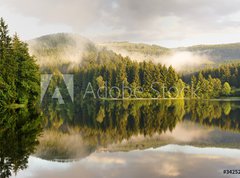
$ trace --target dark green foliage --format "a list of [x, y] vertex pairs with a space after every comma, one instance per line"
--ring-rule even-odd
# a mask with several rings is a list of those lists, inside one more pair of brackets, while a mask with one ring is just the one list
[[5, 178], [9, 177], [14, 173], [16, 174], [20, 170], [27, 169], [28, 158], [34, 151], [35, 146], [38, 144], [37, 137], [40, 133], [41, 129], [40, 124], [41, 126], [41, 120], [38, 113], [35, 109], [23, 109], [19, 110], [0, 110], [0, 169], [0, 177]]
[[8, 34], [8, 30], [6, 24], [1, 17], [0, 24], [0, 106], [14, 104], [24, 104], [35, 105], [38, 100], [38, 96], [40, 92], [40, 75], [38, 71], [39, 69], [34, 60], [29, 54], [27, 44], [20, 41], [16, 34], [12, 39]]
[[[114, 58], [109, 58], [109, 61], [106, 61], [106, 56], [113, 54], [106, 50], [100, 52], [100, 54], [97, 59], [98, 63], [93, 64], [89, 64], [83, 67], [80, 67], [77, 72], [74, 73], [75, 77], [75, 82], [76, 88], [80, 89], [80, 92], [84, 92], [90, 81], [96, 93], [100, 82], [103, 87], [103, 82], [107, 82], [107, 87], [110, 91], [110, 88], [115, 86], [121, 89], [123, 84], [128, 87], [131, 87], [133, 90], [138, 87], [143, 87], [144, 91], [139, 97], [154, 97], [156, 94], [152, 88], [152, 87], [160, 92], [160, 87], [164, 85], [167, 89], [174, 86], [177, 86], [180, 81], [177, 73], [171, 66], [168, 68], [164, 66], [150, 62], [135, 62], [129, 59], [116, 54], [112, 56]], [[125, 93], [127, 97], [128, 91], [126, 90]], [[156, 85], [152, 86], [152, 85], [156, 83]], [[104, 56], [101, 54], [104, 53]]]
[[193, 75], [191, 78], [190, 84], [191, 88], [191, 91], [195, 91], [190, 94], [194, 93], [194, 95], [191, 95], [190, 98], [198, 98], [203, 99], [216, 98], [220, 96], [221, 96], [222, 88], [222, 84], [219, 78], [213, 78], [209, 75], [207, 78], [203, 76], [202, 72], [201, 72], [196, 76]]
[[[94, 51], [84, 58], [79, 66], [73, 67], [69, 64], [58, 65], [56, 68], [51, 66], [47, 67], [45, 66], [41, 69], [43, 73], [52, 73], [59, 76], [63, 73], [74, 74], [74, 92], [76, 93], [75, 97], [78, 102], [84, 94], [90, 81], [95, 93], [97, 92], [99, 87], [103, 87], [105, 83], [105, 85], [108, 90], [108, 94], [111, 93], [114, 97], [116, 96], [123, 97], [122, 86], [130, 87], [133, 90], [139, 87], [143, 87], [144, 91], [136, 97], [158, 97], [160, 94], [152, 89], [152, 87], [160, 92], [162, 87], [166, 87], [166, 90], [172, 87], [183, 86], [184, 88], [184, 83], [180, 80], [178, 75], [175, 70], [171, 67], [162, 66], [161, 64], [156, 64], [150, 61], [139, 62], [133, 61], [129, 57], [124, 57], [106, 49], [102, 49], [93, 54], [97, 51]], [[125, 88], [124, 93], [124, 97], [128, 97], [130, 91]], [[114, 90], [110, 91], [112, 87], [117, 87], [121, 89], [121, 92]], [[49, 90], [49, 95], [50, 97], [53, 89], [54, 91], [54, 86], [52, 86], [52, 90]], [[95, 58], [91, 57], [95, 54]], [[101, 94], [103, 91], [101, 88]], [[181, 95], [182, 98], [185, 95]]]
[[204, 76], [206, 76], [210, 75], [215, 78], [219, 78], [220, 79], [222, 83], [228, 82], [231, 85], [229, 86], [240, 87], [240, 64], [238, 63], [234, 63], [236, 64], [228, 64], [222, 65], [217, 68], [203, 70], [202, 72]]
[[[203, 77], [198, 80], [198, 73], [193, 75], [197, 77], [195, 85], [191, 84], [191, 78], [192, 74], [187, 78], [186, 76], [180, 77], [176, 71], [171, 66], [167, 67], [163, 65], [151, 62], [151, 58], [148, 58], [149, 55], [158, 56], [171, 54], [171, 50], [159, 46], [139, 44], [134, 44], [126, 42], [118, 43], [109, 43], [99, 45], [107, 47], [99, 48], [87, 39], [69, 34], [56, 34], [52, 35], [48, 35], [29, 42], [33, 53], [37, 56], [39, 64], [41, 65], [41, 71], [45, 73], [61, 74], [68, 73], [74, 74], [75, 92], [79, 94], [74, 97], [81, 98], [90, 81], [96, 93], [99, 86], [99, 79], [101, 79], [101, 86], [105, 81], [108, 89], [115, 86], [121, 88], [122, 85], [133, 88], [140, 87], [144, 87], [144, 92], [137, 96], [141, 98], [150, 97], [162, 97], [161, 93], [163, 87], [166, 88], [165, 97], [173, 97], [177, 95], [173, 88], [170, 93], [166, 91], [172, 87], [177, 87], [180, 91], [183, 87], [187, 88], [181, 92], [180, 98], [187, 97], [196, 98], [195, 93], [193, 97], [191, 91], [198, 88], [198, 98], [216, 98], [222, 95], [221, 89], [223, 82], [228, 82], [231, 86], [235, 86], [228, 80], [232, 80], [236, 83], [239, 83], [238, 69], [234, 69], [234, 75], [232, 74], [232, 70], [218, 68], [220, 69], [219, 75], [203, 70], [202, 73]], [[129, 52], [144, 54], [144, 59], [136, 59], [134, 61], [128, 57], [124, 57], [115, 53], [113, 49], [111, 52], [111, 47], [118, 50], [125, 50]], [[204, 50], [208, 48], [204, 47], [198, 46], [196, 47], [190, 47], [187, 49], [191, 51]], [[122, 93], [115, 90], [111, 93], [120, 97]], [[129, 93], [128, 89], [124, 89], [124, 96], [128, 97]], [[237, 45], [228, 45], [229, 48], [238, 48]], [[209, 47], [222, 49], [222, 47], [216, 46], [211, 46]], [[80, 53], [83, 55], [75, 55]], [[153, 86], [156, 90], [152, 90]]]
[[[53, 74], [67, 73], [74, 74], [74, 85], [77, 100], [81, 100], [90, 82], [95, 94], [97, 93], [99, 87], [102, 87], [99, 93], [104, 94], [103, 86], [106, 86], [108, 92], [108, 96], [104, 95], [104, 98], [109, 97], [109, 91], [114, 98], [129, 97], [130, 91], [126, 87], [123, 91], [121, 86], [130, 87], [133, 91], [137, 88], [142, 88], [144, 92], [140, 92], [136, 95], [131, 95], [131, 97], [144, 98], [158, 97], [161, 98], [185, 98], [183, 97], [192, 98], [216, 98], [221, 96], [222, 92], [222, 81], [215, 76], [207, 75], [203, 72], [199, 74], [194, 75], [193, 80], [183, 82], [178, 74], [172, 66], [167, 67], [164, 65], [154, 63], [150, 61], [137, 62], [132, 60], [128, 57], [124, 57], [106, 49], [102, 49], [98, 51], [94, 51], [84, 58], [79, 66], [71, 68], [71, 64], [58, 65], [57, 67], [43, 67], [42, 71], [46, 73], [55, 73]], [[111, 90], [112, 87], [118, 87], [121, 91], [116, 90]]]

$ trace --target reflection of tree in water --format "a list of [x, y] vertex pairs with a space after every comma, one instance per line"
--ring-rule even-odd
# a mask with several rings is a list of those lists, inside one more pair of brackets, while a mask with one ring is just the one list
[[188, 101], [190, 102], [186, 102], [186, 107], [191, 116], [191, 120], [199, 123], [203, 125], [212, 126], [217, 127], [224, 130], [233, 131], [239, 131], [240, 124], [240, 120], [238, 119], [239, 115], [239, 103], [233, 102], [224, 102], [214, 101], [216, 102], [210, 101], [200, 101], [202, 102], [196, 101]]
[[[110, 143], [127, 139], [132, 136], [140, 134], [147, 135], [151, 135], [155, 133], [160, 133], [164, 132], [168, 130], [172, 130], [176, 125], [177, 121], [182, 120], [184, 109], [184, 103], [180, 101], [178, 102], [172, 102], [168, 103], [169, 101], [158, 103], [160, 102], [138, 102], [140, 101], [132, 102], [118, 102], [107, 102], [103, 105], [96, 104], [96, 108], [98, 108], [97, 117], [92, 112], [90, 115], [83, 110], [78, 112], [79, 113], [75, 120], [82, 129], [84, 130], [83, 135], [84, 138], [90, 138], [96, 135], [98, 136], [98, 141], [102, 142], [97, 144], [104, 145]], [[99, 118], [99, 115], [105, 117], [101, 119], [103, 122], [98, 122], [95, 117]], [[104, 107], [104, 114], [102, 113], [103, 111], [102, 107]], [[88, 107], [88, 105], [85, 106]], [[168, 111], [171, 110], [171, 112]]]
[[[49, 108], [44, 108], [45, 114], [45, 122], [46, 134], [53, 132], [55, 133], [51, 140], [45, 140], [45, 145], [49, 145], [49, 141], [52, 145], [50, 149], [45, 146], [40, 150], [45, 150], [44, 154], [39, 154], [40, 157], [45, 158], [59, 157], [60, 158], [76, 158], [76, 156], [83, 157], [91, 153], [100, 146], [104, 147], [114, 143], [118, 143], [133, 136], [136, 136], [140, 134], [146, 136], [151, 136], [157, 133], [159, 134], [171, 131], [176, 127], [177, 123], [182, 121], [184, 119], [188, 120], [211, 127], [218, 127], [222, 129], [239, 131], [239, 121], [237, 116], [239, 112], [237, 108], [237, 105], [229, 102], [215, 102], [191, 100], [192, 101], [176, 100], [148, 101], [101, 101], [93, 100], [91, 101], [78, 103], [76, 106], [71, 105], [63, 105], [61, 106], [53, 104]], [[72, 135], [78, 135], [79, 139], [83, 141], [83, 143], [78, 142], [78, 147], [72, 148], [72, 143], [61, 145], [54, 140], [60, 140], [62, 133], [69, 136], [67, 140], [72, 140]], [[65, 146], [69, 144], [69, 148]], [[81, 148], [82, 152], [78, 152]], [[62, 150], [65, 150], [63, 154]]]
[[3, 178], [11, 176], [12, 172], [17, 173], [18, 170], [24, 170], [27, 166], [29, 155], [34, 152], [34, 148], [38, 143], [36, 139], [37, 136], [40, 132], [40, 126], [41, 122], [37, 113], [30, 113], [34, 111], [29, 111], [22, 109], [15, 111], [0, 111], [0, 177]]
[[[161, 133], [174, 128], [179, 120], [180, 122], [184, 115], [184, 102], [180, 100], [176, 101], [169, 101], [157, 102], [147, 101], [119, 101], [103, 102], [97, 101], [81, 103], [81, 106], [75, 107], [73, 117], [61, 117], [66, 115], [69, 111], [65, 110], [49, 108], [45, 110], [47, 114], [45, 126], [52, 129], [59, 130], [67, 133], [69, 127], [78, 127], [80, 131], [79, 132], [85, 142], [89, 142], [90, 145], [106, 145], [110, 143], [121, 141], [130, 138], [131, 136], [140, 134], [147, 135], [151, 135], [155, 133]], [[53, 117], [54, 114], [57, 117]]]

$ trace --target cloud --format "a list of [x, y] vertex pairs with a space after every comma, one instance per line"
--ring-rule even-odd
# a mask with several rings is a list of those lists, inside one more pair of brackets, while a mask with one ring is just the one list
[[218, 35], [221, 41], [222, 34], [229, 34], [233, 33], [237, 34], [240, 28], [240, 9], [239, 11], [240, 1], [236, 0], [198, 0], [194, 1], [188, 0], [137, 0], [95, 0], [91, 1], [85, 0], [44, 0], [40, 1], [28, 0], [0, 0], [0, 5], [8, 8], [11, 12], [28, 17], [33, 17], [39, 20], [39, 24], [46, 25], [52, 24], [61, 25], [65, 25], [73, 29], [74, 31], [95, 39], [102, 40], [126, 40], [140, 42], [151, 42], [171, 40], [179, 41], [192, 38], [196, 38], [200, 36], [206, 38], [210, 35]]
[[90, 25], [98, 21], [101, 16], [101, 11], [100, 9], [104, 8], [105, 4], [104, 0], [86, 1], [88, 0], [49, 0], [51, 1], [44, 0], [40, 1], [28, 0], [19, 1], [15, 0], [1, 0], [4, 5], [9, 7], [12, 11], [28, 16], [34, 17], [39, 19], [41, 24], [65, 24], [70, 26], [76, 29], [83, 29]]
[[157, 173], [161, 176], [162, 175], [168, 177], [176, 177], [180, 175], [180, 172], [177, 165], [173, 163], [169, 163], [167, 162], [163, 164], [162, 164], [161, 168], [157, 167], [156, 171], [155, 169], [156, 173]]
[[[144, 40], [171, 40], [169, 39], [179, 40], [195, 36], [201, 34], [210, 33], [214, 33], [227, 30], [228, 26], [235, 27], [239, 27], [239, 21], [232, 21], [232, 19], [227, 17], [239, 11], [240, 10], [236, 7], [240, 5], [240, 2], [234, 0], [230, 2], [225, 0], [216, 1], [216, 0], [211, 1], [201, 0], [194, 1], [186, 0], [181, 1], [177, 0], [162, 1], [156, 0], [144, 0], [140, 2], [137, 0], [127, 1], [129, 0], [122, 0], [124, 1], [119, 1], [118, 8], [113, 10], [108, 14], [116, 18], [108, 20], [116, 29], [122, 29], [123, 36], [132, 33], [138, 34], [138, 38], [142, 38]], [[234, 8], [233, 4], [236, 5]]]

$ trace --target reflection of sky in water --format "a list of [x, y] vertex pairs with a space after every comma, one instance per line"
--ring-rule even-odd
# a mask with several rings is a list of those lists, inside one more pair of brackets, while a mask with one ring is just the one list
[[[125, 139], [119, 143], [115, 143], [108, 145], [107, 150], [112, 150], [116, 151], [119, 148], [123, 148], [128, 146], [129, 144], [134, 145], [140, 145], [147, 140], [151, 141], [156, 144], [163, 144], [161, 145], [173, 144], [190, 145], [204, 147], [208, 146], [209, 147], [216, 147], [235, 148], [239, 148], [240, 138], [240, 134], [236, 132], [226, 131], [222, 130], [218, 128], [211, 127], [200, 125], [200, 124], [188, 121], [183, 121], [177, 125], [172, 131], [167, 131], [164, 133], [159, 134], [157, 133], [153, 134], [150, 136], [145, 136], [141, 134], [135, 135], [127, 139]], [[162, 152], [164, 147], [161, 147]], [[186, 149], [184, 147], [183, 151]], [[134, 146], [131, 147], [134, 149]], [[162, 145], [156, 146], [158, 147]]]
[[26, 178], [30, 177], [39, 178], [47, 177], [56, 178], [61, 178], [66, 177], [73, 178], [77, 177], [90, 178], [112, 177], [121, 178], [130, 178], [134, 177], [143, 178], [147, 177], [151, 178], [158, 177], [171, 177], [198, 178], [207, 177], [211, 178], [226, 177], [232, 177], [229, 175], [223, 175], [223, 169], [240, 169], [240, 150], [236, 149], [212, 148], [201, 148], [189, 146], [171, 145], [167, 145], [156, 149], [150, 149], [143, 151], [138, 150], [127, 152], [114, 152], [116, 153], [104, 152], [94, 153], [86, 158], [76, 162], [61, 163], [42, 160], [34, 157], [30, 157], [29, 162], [29, 168], [19, 173], [17, 177], [20, 178]]
[[[145, 119], [145, 123], [141, 125], [131, 122], [122, 122], [122, 120], [127, 121], [125, 117], [116, 121], [115, 125], [112, 125], [113, 129], [109, 126], [106, 118], [101, 124], [85, 126], [84, 122], [79, 125], [73, 125], [68, 128], [68, 132], [59, 132], [59, 129], [50, 129], [43, 132], [39, 140], [40, 144], [37, 148], [35, 154], [38, 157], [51, 160], [60, 159], [76, 159], [77, 161], [63, 163], [43, 160], [35, 157], [30, 157], [27, 170], [19, 171], [17, 178], [40, 178], [44, 177], [55, 178], [63, 178], [67, 177], [72, 178], [78, 177], [89, 178], [136, 178], [174, 177], [187, 178], [200, 178], [239, 177], [232, 175], [223, 175], [223, 169], [240, 169], [240, 138], [238, 121], [239, 111], [232, 114], [230, 118], [221, 115], [215, 119], [207, 115], [205, 119], [194, 121], [190, 119], [176, 121], [174, 115], [163, 117], [172, 119], [158, 119], [154, 117], [146, 116], [149, 120]], [[125, 128], [129, 129], [126, 135], [123, 134], [119, 136], [119, 132], [116, 128], [120, 127], [126, 132]], [[222, 110], [217, 107], [217, 113], [222, 113]], [[137, 114], [135, 120], [140, 122], [139, 116]], [[153, 106], [148, 106], [146, 112]], [[104, 131], [106, 126], [109, 132]], [[91, 121], [96, 121], [93, 117]], [[161, 132], [157, 132], [159, 128]], [[129, 152], [121, 152], [124, 150]]]

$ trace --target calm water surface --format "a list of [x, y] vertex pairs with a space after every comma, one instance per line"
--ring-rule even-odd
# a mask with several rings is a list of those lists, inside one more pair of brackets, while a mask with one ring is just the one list
[[[0, 151], [1, 157], [0, 168], [2, 177], [35, 178], [49, 177], [53, 178], [72, 177], [94, 178], [109, 177], [117, 178], [150, 177], [200, 177], [217, 177], [239, 177], [239, 175], [223, 175], [223, 169], [240, 169], [240, 102], [234, 101], [183, 101], [179, 100], [173, 101], [165, 101], [90, 101], [85, 103], [58, 105], [54, 103], [42, 108], [43, 114], [39, 118], [30, 111], [22, 110], [11, 112], [2, 112], [1, 116], [7, 121], [1, 124], [5, 127], [0, 130], [2, 134]], [[43, 129], [38, 129], [40, 123]]]

